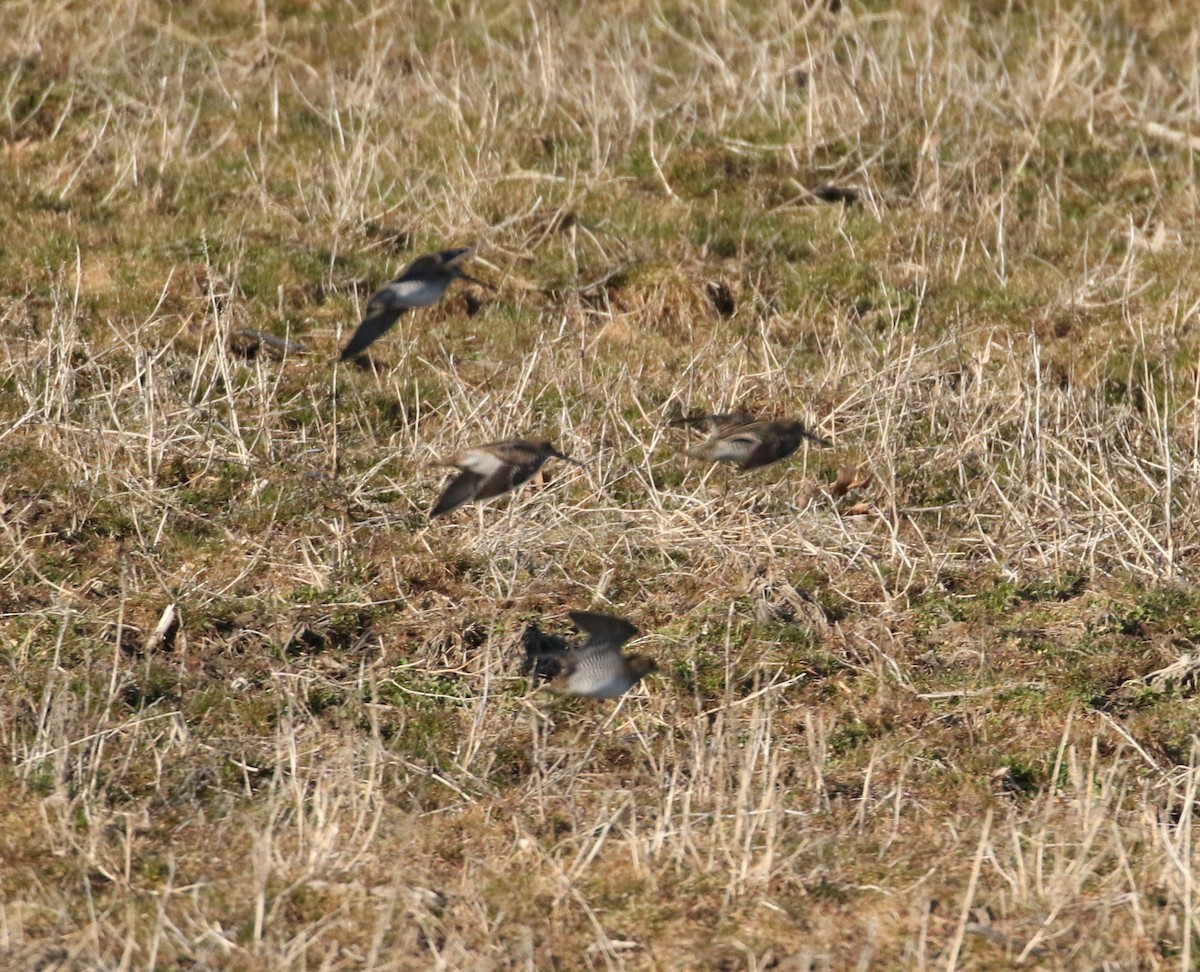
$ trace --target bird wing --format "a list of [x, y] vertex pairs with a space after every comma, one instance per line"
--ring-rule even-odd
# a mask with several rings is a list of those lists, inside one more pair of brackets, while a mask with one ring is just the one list
[[588, 636], [584, 643], [572, 650], [580, 659], [611, 654], [619, 657], [621, 647], [631, 638], [637, 634], [637, 628], [625, 619], [615, 616], [591, 612], [578, 612], [569, 613], [572, 623]]
[[743, 469], [753, 469], [785, 458], [793, 454], [806, 438], [820, 445], [830, 445], [829, 441], [808, 431], [800, 421], [790, 421], [785, 423], [770, 424], [758, 427], [754, 430], [761, 442], [750, 451], [749, 456], [743, 464]]
[[758, 434], [756, 443], [750, 448], [746, 458], [742, 464], [742, 468], [747, 470], [757, 468], [785, 458], [795, 452], [804, 437], [803, 432], [799, 432], [794, 435], [782, 435]]
[[485, 477], [476, 494], [476, 498], [481, 500], [496, 497], [509, 491], [528, 480], [536, 471], [536, 467], [503, 463], [491, 473]]
[[340, 354], [340, 360], [345, 361], [357, 356], [393, 326], [405, 309], [411, 305], [399, 303], [392, 298], [390, 288], [385, 288], [374, 295], [368, 303], [364, 317]]
[[564, 673], [564, 660], [569, 646], [564, 638], [542, 632], [535, 623], [530, 623], [522, 634], [521, 643], [526, 652], [520, 670], [521, 675], [532, 675], [539, 679], [550, 680]]
[[626, 659], [621, 652], [622, 645], [637, 633], [637, 629], [626, 620], [613, 616], [588, 612], [572, 612], [569, 617], [576, 626], [587, 634], [586, 640], [566, 653], [564, 669], [558, 680], [564, 690], [574, 694], [597, 698], [615, 698], [624, 693], [636, 680], [629, 672]]
[[453, 479], [443, 492], [429, 514], [431, 518], [437, 517], [453, 510], [474, 498], [478, 495], [485, 477], [467, 468]]

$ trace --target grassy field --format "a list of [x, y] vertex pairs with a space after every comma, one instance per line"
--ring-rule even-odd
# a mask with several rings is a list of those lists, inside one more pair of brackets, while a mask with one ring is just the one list
[[[1200, 4], [1094, 0], [656, 2], [4, 0], [0, 24], [0, 968], [50, 970], [765, 969], [1200, 969], [1200, 586]], [[564, 634], [580, 608], [628, 616], [661, 671], [617, 703], [554, 698], [517, 675], [525, 624]], [[371, 367], [334, 364], [371, 291], [419, 253], [468, 244], [493, 291], [458, 284], [443, 303], [411, 314], [373, 348]], [[697, 436], [666, 424], [683, 413], [736, 407], [803, 419], [832, 442], [761, 470], [712, 469], [679, 455]], [[495, 503], [427, 521], [448, 472], [429, 462], [472, 443], [544, 435], [588, 466], [548, 462], [544, 480]], [[295, 350], [255, 344], [253, 330], [288, 338]], [[855, 489], [833, 488], [846, 466], [858, 470]]]

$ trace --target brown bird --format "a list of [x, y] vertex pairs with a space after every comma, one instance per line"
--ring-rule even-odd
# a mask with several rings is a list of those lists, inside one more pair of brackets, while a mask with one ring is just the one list
[[483, 286], [489, 286], [462, 271], [460, 264], [474, 253], [470, 247], [421, 256], [410, 264], [392, 281], [373, 295], [368, 302], [364, 317], [340, 354], [340, 360], [345, 361], [357, 356], [394, 325], [401, 315], [407, 310], [432, 304], [441, 299], [449, 285], [454, 279], [462, 279]]
[[489, 443], [467, 449], [445, 459], [434, 461], [436, 465], [453, 466], [463, 470], [447, 486], [430, 512], [430, 518], [441, 516], [472, 500], [486, 500], [510, 491], [530, 479], [550, 456], [581, 466], [585, 464], [558, 451], [548, 439], [535, 440], [508, 440]]
[[801, 421], [795, 420], [760, 420], [745, 411], [725, 414], [699, 415], [673, 420], [672, 425], [707, 425], [712, 433], [709, 439], [692, 449], [685, 450], [685, 455], [710, 461], [725, 461], [738, 464], [743, 469], [754, 469], [789, 457], [806, 438], [820, 445], [830, 445], [829, 441], [809, 432]]
[[591, 612], [570, 612], [569, 616], [576, 628], [588, 636], [581, 645], [571, 645], [562, 637], [542, 633], [536, 625], [530, 625], [521, 637], [526, 653], [521, 669], [523, 675], [532, 675], [547, 682], [550, 689], [558, 693], [597, 698], [617, 698], [634, 686], [645, 676], [657, 670], [657, 663], [646, 655], [622, 655], [621, 648], [638, 630], [624, 618]]

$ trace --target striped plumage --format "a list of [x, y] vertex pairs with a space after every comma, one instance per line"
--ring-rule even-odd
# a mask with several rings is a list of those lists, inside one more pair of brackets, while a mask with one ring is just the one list
[[544, 680], [550, 689], [559, 693], [595, 698], [617, 698], [634, 686], [646, 675], [657, 670], [657, 663], [645, 655], [622, 655], [621, 647], [638, 632], [627, 620], [615, 616], [589, 612], [572, 612], [568, 615], [576, 627], [588, 635], [581, 645], [570, 645], [564, 638], [543, 633], [532, 624], [521, 638], [526, 653], [521, 672]]
[[694, 416], [673, 420], [671, 424], [706, 425], [711, 432], [710, 438], [696, 447], [684, 451], [686, 455], [704, 460], [732, 462], [747, 470], [757, 468], [783, 459], [793, 454], [806, 438], [820, 445], [829, 445], [828, 441], [812, 433], [799, 420], [761, 420], [746, 412], [732, 413]]

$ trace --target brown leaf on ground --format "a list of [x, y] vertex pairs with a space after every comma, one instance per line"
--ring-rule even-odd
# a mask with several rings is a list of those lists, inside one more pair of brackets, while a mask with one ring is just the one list
[[844, 496], [852, 490], [862, 488], [868, 485], [873, 478], [872, 474], [864, 470], [862, 465], [847, 465], [840, 468], [835, 481], [829, 491], [836, 499]]

